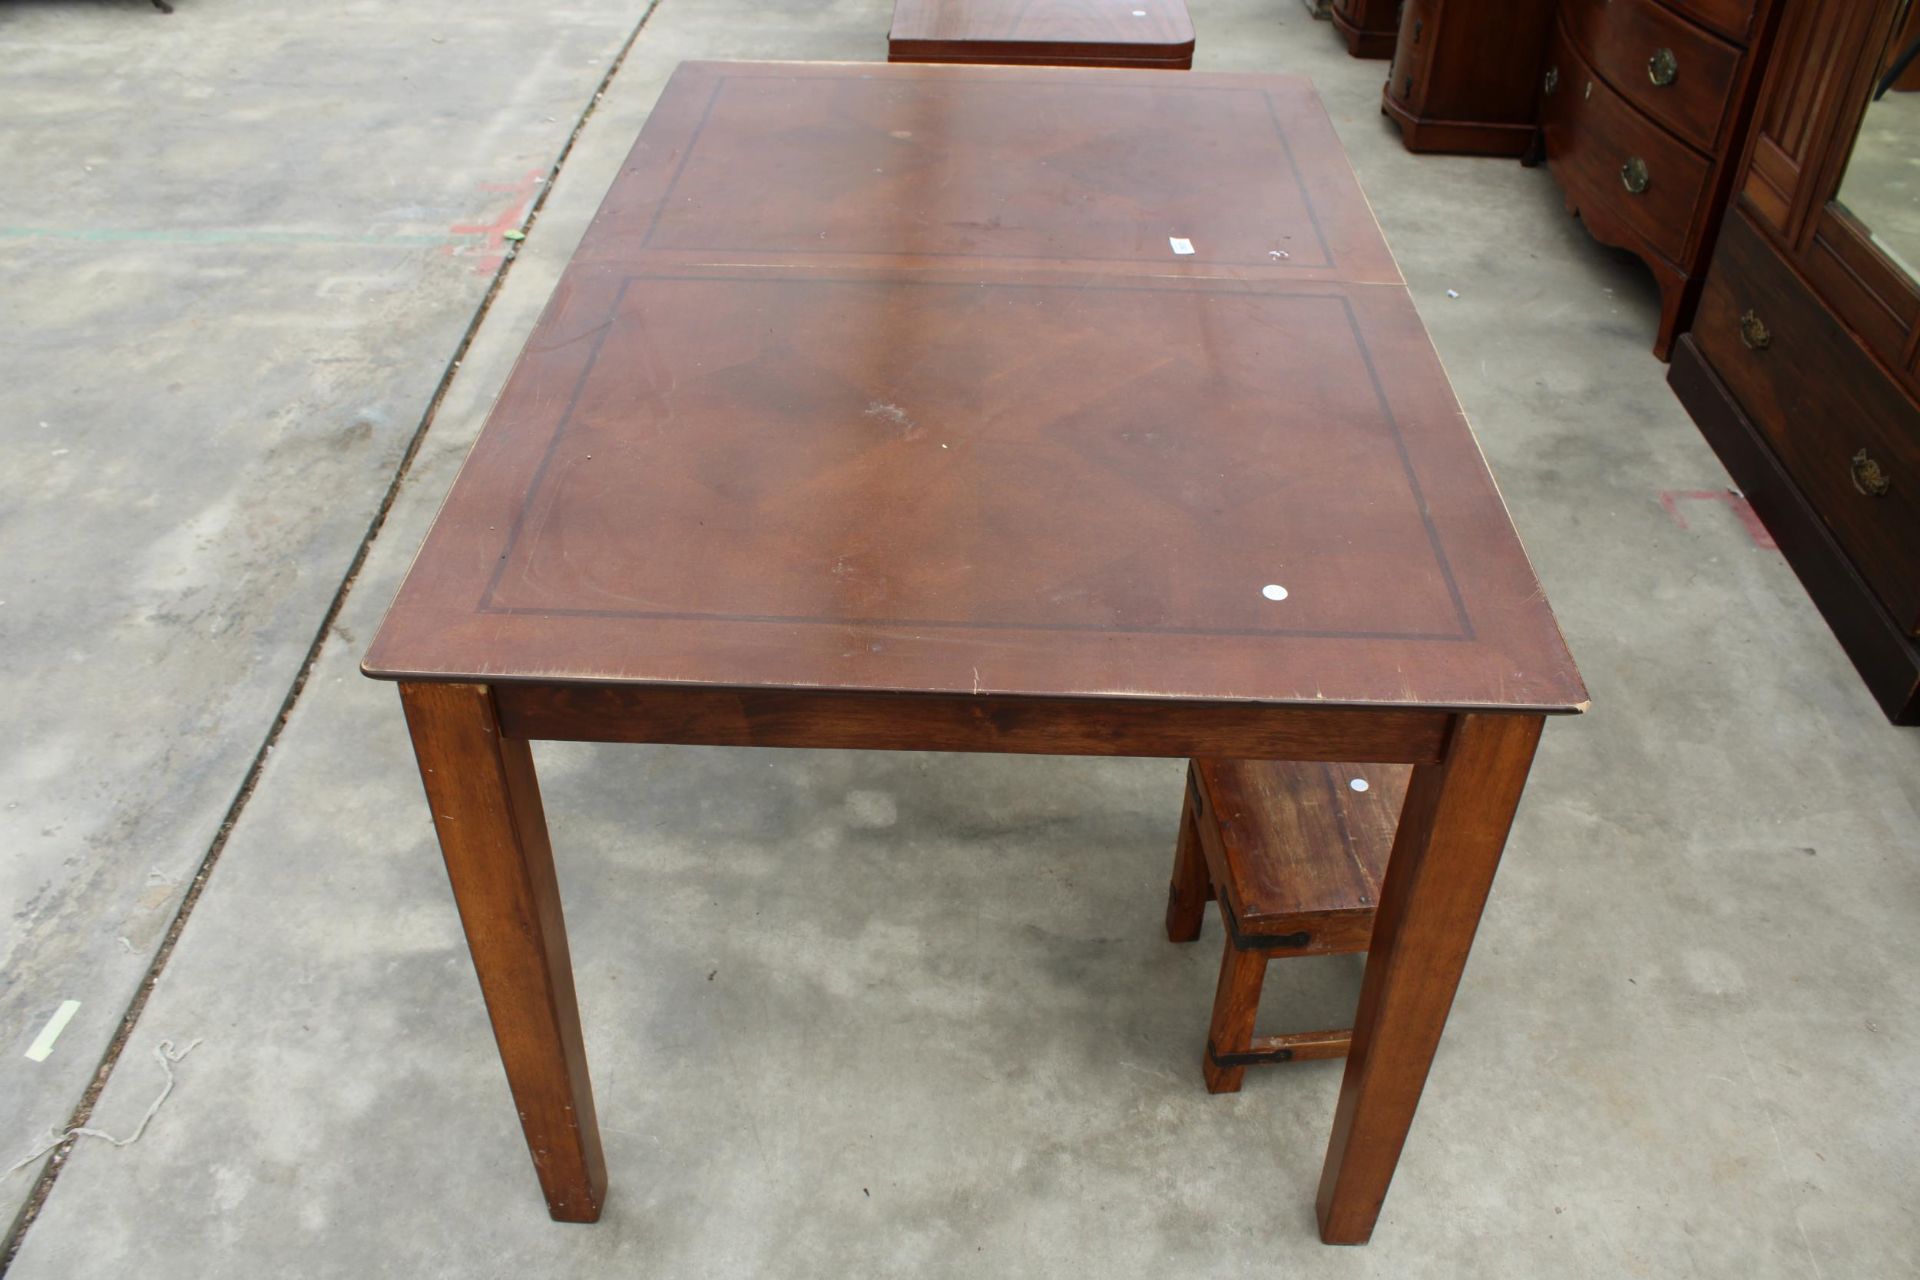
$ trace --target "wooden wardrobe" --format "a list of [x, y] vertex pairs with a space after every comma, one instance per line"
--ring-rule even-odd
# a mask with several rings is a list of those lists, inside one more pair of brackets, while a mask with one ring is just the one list
[[1902, 64], [1920, 66], [1920, 29], [1909, 0], [1798, 0], [1786, 4], [1692, 326], [1676, 345], [1668, 380], [1770, 530], [1885, 712], [1898, 723], [1920, 723], [1920, 277], [1920, 179], [1909, 186], [1905, 174], [1920, 173], [1920, 96], [1889, 84]]

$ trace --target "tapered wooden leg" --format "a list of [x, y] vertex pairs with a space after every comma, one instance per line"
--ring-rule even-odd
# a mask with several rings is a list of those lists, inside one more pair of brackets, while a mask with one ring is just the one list
[[1203, 1068], [1207, 1091], [1215, 1094], [1237, 1092], [1242, 1086], [1246, 1065], [1223, 1065], [1218, 1059], [1246, 1054], [1252, 1049], [1255, 1020], [1268, 959], [1264, 952], [1236, 948], [1230, 936], [1225, 943]]
[[1382, 888], [1347, 1064], [1317, 1202], [1321, 1236], [1326, 1243], [1361, 1244], [1370, 1239], [1433, 1059], [1527, 776], [1543, 721], [1537, 716], [1463, 715], [1457, 719], [1444, 762], [1415, 768]]
[[402, 683], [400, 692], [441, 847], [520, 1121], [554, 1220], [594, 1222], [601, 1214], [607, 1179], [592, 1098], [556, 878], [529, 745], [502, 735], [489, 687], [469, 684]]
[[1191, 942], [1199, 937], [1206, 904], [1212, 896], [1195, 810], [1194, 788], [1197, 784], [1190, 764], [1171, 880], [1166, 918], [1168, 938], [1175, 942]]

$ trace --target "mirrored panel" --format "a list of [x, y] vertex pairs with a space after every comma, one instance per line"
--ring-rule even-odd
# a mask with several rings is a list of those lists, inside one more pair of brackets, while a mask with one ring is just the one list
[[1836, 200], [1868, 230], [1877, 246], [1911, 277], [1920, 282], [1920, 5], [1904, 0], [1879, 66], [1880, 74], [1860, 128]]

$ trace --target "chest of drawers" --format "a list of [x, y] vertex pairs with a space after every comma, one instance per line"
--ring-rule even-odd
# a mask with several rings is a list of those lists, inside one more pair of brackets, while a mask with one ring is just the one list
[[1396, 122], [1410, 151], [1517, 156], [1527, 154], [1535, 136], [1541, 50], [1553, 16], [1554, 0], [1405, 0], [1381, 111]]
[[1332, 24], [1345, 40], [1352, 56], [1360, 58], [1390, 58], [1393, 54], [1403, 0], [1334, 0], [1328, 15]]
[[1571, 211], [1577, 213], [1597, 240], [1633, 251], [1646, 262], [1659, 284], [1663, 304], [1653, 349], [1664, 360], [1698, 301], [1704, 268], [1728, 198], [1775, 0], [1561, 0], [1540, 83], [1542, 137], [1547, 161]]

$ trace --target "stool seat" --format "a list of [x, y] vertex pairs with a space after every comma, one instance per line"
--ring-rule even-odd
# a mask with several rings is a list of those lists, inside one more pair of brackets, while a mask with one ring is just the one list
[[1399, 766], [1218, 761], [1196, 761], [1192, 767], [1199, 820], [1212, 823], [1218, 835], [1218, 867], [1208, 858], [1214, 886], [1225, 895], [1222, 913], [1234, 935], [1250, 945], [1305, 954], [1343, 953], [1364, 950], [1370, 937], [1378, 896], [1406, 788], [1408, 768]]
[[1253, 1026], [1267, 961], [1282, 956], [1365, 952], [1371, 937], [1379, 895], [1410, 773], [1408, 766], [1200, 760], [1191, 762], [1167, 915], [1168, 937], [1181, 942], [1197, 939], [1206, 901], [1217, 900], [1227, 935], [1204, 1068], [1210, 1091], [1237, 1091], [1246, 1066], [1345, 1055], [1352, 1035], [1348, 1029], [1256, 1037]]
[[1196, 35], [1184, 0], [1111, 0], [1105, 4], [1089, 0], [895, 0], [888, 55], [889, 62], [918, 62], [1185, 69], [1191, 66]]

